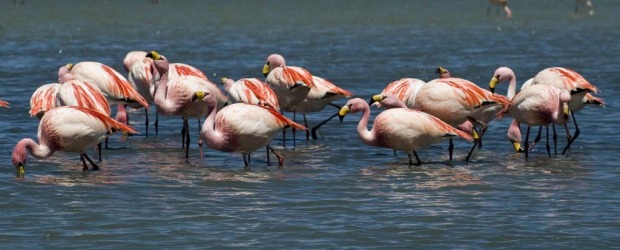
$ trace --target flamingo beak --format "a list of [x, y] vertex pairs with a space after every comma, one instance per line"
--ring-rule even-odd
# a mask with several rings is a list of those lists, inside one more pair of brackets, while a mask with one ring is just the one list
[[524, 150], [521, 146], [519, 142], [513, 141], [512, 143], [515, 150], [515, 152], [519, 153], [524, 152]]
[[570, 111], [568, 103], [563, 103], [563, 113], [564, 119], [568, 120], [569, 114], [570, 116]]
[[383, 100], [383, 96], [380, 94], [376, 95], [372, 96], [372, 97], [369, 101], [369, 105], [373, 105], [376, 102], [381, 102]]
[[338, 113], [340, 122], [342, 122], [344, 118], [344, 116], [350, 112], [350, 110], [349, 106], [344, 105], [346, 106], [342, 107]]
[[492, 93], [494, 93], [495, 88], [496, 86], [499, 82], [499, 78], [496, 76], [495, 76], [490, 80], [489, 87], [489, 88]]
[[25, 168], [24, 164], [20, 163], [16, 168], [17, 168], [17, 172], [16, 177], [21, 178], [23, 178], [25, 175]]
[[147, 53], [146, 57], [151, 58], [154, 60], [159, 60], [161, 56], [155, 51], [150, 51], [152, 52]]
[[270, 68], [269, 64], [266, 63], [263, 67], [262, 72], [265, 77], [270, 73], [271, 69], [271, 66]]
[[221, 84], [224, 85], [228, 78], [224, 77], [222, 77], [220, 81]]
[[199, 91], [195, 93], [192, 96], [192, 102], [198, 100], [202, 100], [206, 95], [206, 93], [202, 91]]

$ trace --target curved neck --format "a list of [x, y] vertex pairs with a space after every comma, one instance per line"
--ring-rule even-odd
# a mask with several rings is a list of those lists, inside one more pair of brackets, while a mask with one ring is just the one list
[[374, 143], [374, 134], [372, 130], [368, 130], [368, 125], [370, 114], [370, 109], [368, 105], [366, 104], [363, 109], [361, 118], [357, 126], [357, 128], [358, 134], [362, 141], [366, 143], [366, 144], [373, 145]]
[[157, 109], [165, 115], [172, 115], [171, 112], [175, 112], [178, 108], [178, 105], [173, 98], [168, 98], [168, 72], [165, 72], [161, 77], [154, 91], [154, 101], [156, 105]]
[[[44, 159], [50, 157], [54, 152], [54, 150], [50, 149], [47, 145], [43, 144], [39, 145], [33, 140], [29, 138], [25, 138], [27, 139], [23, 139], [17, 144], [16, 149], [17, 150], [18, 148], [22, 150], [26, 149], [36, 158], [40, 159]], [[25, 154], [24, 157], [25, 159]]]
[[509, 99], [507, 100], [512, 100], [516, 93], [516, 78], [514, 74], [512, 74], [511, 77], [506, 97]]
[[203, 124], [202, 131], [202, 135], [206, 142], [209, 147], [217, 149], [217, 145], [225, 145], [227, 140], [227, 139], [221, 131], [219, 127], [216, 127], [215, 120], [218, 111], [217, 108], [217, 104], [215, 101], [215, 104], [209, 105], [211, 110], [212, 110], [207, 117]]

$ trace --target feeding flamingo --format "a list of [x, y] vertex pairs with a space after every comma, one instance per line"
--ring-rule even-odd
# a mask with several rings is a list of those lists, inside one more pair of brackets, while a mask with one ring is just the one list
[[[189, 144], [190, 144], [188, 119], [191, 117], [199, 117], [207, 115], [213, 110], [202, 101], [192, 102], [192, 95], [196, 92], [209, 90], [216, 95], [218, 102], [221, 106], [228, 101], [225, 95], [212, 83], [205, 79], [189, 75], [182, 75], [174, 77], [169, 76], [170, 65], [165, 56], [161, 55], [153, 50], [146, 55], [154, 60], [155, 67], [161, 77], [154, 95], [154, 100], [158, 113], [169, 116], [176, 115], [180, 115], [183, 119], [182, 137], [183, 141], [183, 146], [186, 147], [185, 156], [189, 159]], [[202, 143], [199, 139], [199, 147], [202, 155]]]
[[508, 0], [489, 0], [489, 1], [491, 4], [491, 6], [489, 6], [486, 13], [487, 13], [487, 17], [494, 6], [496, 7], [496, 15], [500, 14], [499, 13], [500, 8], [502, 8], [506, 14], [507, 19], [508, 18], [511, 18], [512, 14], [511, 10], [508, 6]]
[[123, 123], [127, 123], [128, 119], [124, 104], [128, 104], [137, 103], [148, 109], [148, 103], [133, 87], [122, 75], [110, 67], [101, 63], [95, 62], [85, 61], [74, 65], [68, 64], [60, 68], [58, 72], [59, 82], [63, 83], [69, 80], [75, 79], [87, 81], [99, 90], [105, 96], [109, 103], [116, 103], [118, 107], [116, 119]]
[[[308, 127], [306, 117], [306, 113], [317, 112], [324, 110], [325, 106], [330, 105], [340, 109], [341, 107], [331, 102], [344, 98], [350, 98], [353, 94], [349, 91], [341, 88], [326, 79], [316, 76], [312, 76], [315, 87], [310, 89], [309, 93], [303, 101], [296, 106], [296, 111], [302, 113], [305, 127]], [[313, 139], [317, 139], [316, 131], [324, 124], [337, 115], [337, 113], [317, 125], [310, 130], [311, 131], [306, 130], [306, 139], [308, 140], [311, 133]]]
[[[487, 122], [491, 114], [495, 117], [503, 112], [508, 105], [509, 101], [506, 97], [494, 94], [481, 88], [469, 81], [459, 78], [442, 78], [433, 80], [422, 86], [418, 92], [416, 99], [416, 108], [422, 111], [430, 114], [453, 126], [457, 126], [467, 121], [482, 127], [482, 131], [470, 151], [466, 159], [467, 162], [476, 146], [480, 141], [487, 127]], [[449, 151], [452, 156], [453, 146], [452, 141], [450, 141]]]
[[54, 152], [59, 151], [72, 152], [79, 153], [83, 164], [83, 170], [89, 170], [85, 158], [91, 165], [91, 170], [98, 170], [99, 166], [95, 163], [86, 155], [85, 151], [102, 140], [108, 135], [117, 131], [121, 131], [127, 133], [137, 133], [134, 129], [126, 125], [120, 123], [102, 113], [90, 109], [74, 106], [70, 107], [58, 107], [47, 111], [40, 121], [38, 129], [38, 145], [34, 140], [27, 138], [20, 140], [16, 145], [12, 154], [12, 162], [17, 169], [17, 173], [18, 177], [23, 177], [27, 160], [27, 150], [33, 156], [39, 159], [44, 159], [51, 156]]
[[249, 157], [250, 153], [255, 151], [259, 148], [266, 147], [274, 153], [278, 159], [279, 167], [283, 167], [284, 158], [268, 144], [276, 134], [278, 132], [289, 127], [293, 127], [300, 130], [305, 130], [306, 128], [283, 116], [277, 110], [267, 107], [242, 103], [236, 103], [227, 106], [218, 111], [218, 104], [217, 97], [208, 90], [196, 92], [193, 96], [192, 100], [201, 100], [214, 111], [209, 114], [202, 127], [202, 135], [204, 140], [208, 147], [214, 149], [225, 152], [238, 152], [243, 154], [245, 167], [249, 166]]
[[[355, 98], [348, 101], [345, 105], [339, 112], [341, 121], [346, 114], [351, 113], [363, 112], [357, 127], [357, 131], [360, 138], [365, 144], [373, 146], [389, 148], [402, 151], [408, 155], [409, 161], [409, 165], [420, 165], [421, 163], [416, 151], [420, 149], [452, 137], [457, 136], [461, 137], [471, 142], [474, 139], [468, 134], [458, 130], [437, 118], [426, 113], [411, 109], [405, 108], [394, 108], [381, 112], [375, 119], [371, 130], [368, 130], [368, 124], [370, 113], [369, 104], [360, 98]], [[412, 160], [412, 153], [418, 162], [414, 164]], [[400, 101], [397, 97], [392, 100]], [[401, 107], [405, 105], [400, 103]]]
[[[548, 126], [551, 124], [566, 124], [570, 113], [569, 102], [571, 98], [568, 90], [558, 88], [554, 86], [545, 84], [535, 84], [522, 90], [512, 98], [511, 104], [509, 108], [510, 113], [514, 119], [509, 130], [508, 137], [513, 143], [516, 151], [520, 148], [519, 142], [521, 138], [520, 129], [518, 128], [520, 123], [525, 123], [528, 127], [526, 134], [524, 146], [526, 158], [528, 157], [529, 141], [529, 135], [531, 126], [542, 126], [546, 127], [547, 133], [547, 152], [550, 157], [549, 135]], [[554, 143], [556, 143], [555, 127], [554, 130]]]
[[30, 101], [30, 109], [29, 114], [30, 112], [31, 117], [36, 117], [39, 119], [41, 119], [45, 113], [47, 111], [55, 107], [56, 107], [56, 97], [57, 91], [61, 85], [60, 83], [48, 83], [50, 84], [45, 84], [36, 89], [32, 95]]
[[[556, 67], [544, 69], [533, 78], [528, 80], [522, 85], [521, 90], [522, 91], [532, 85], [539, 84], [547, 84], [552, 85], [561, 89], [566, 89], [570, 91], [571, 95], [571, 100], [569, 104], [572, 118], [576, 128], [575, 135], [571, 136], [569, 130], [568, 125], [564, 124], [567, 135], [568, 143], [563, 152], [564, 153], [576, 138], [579, 134], [579, 129], [573, 113], [582, 109], [587, 104], [595, 104], [604, 107], [605, 103], [603, 99], [594, 96], [588, 92], [598, 92], [597, 88], [580, 75], [574, 71], [566, 68]], [[508, 93], [507, 94], [508, 98], [515, 96], [516, 88], [516, 77], [513, 71], [507, 67], [499, 67], [495, 72], [489, 84], [490, 89], [493, 93], [497, 84], [505, 81], [509, 81]], [[540, 132], [534, 141], [534, 145], [540, 138]]]
[[[293, 66], [287, 66], [284, 57], [278, 54], [271, 54], [267, 59], [262, 71], [266, 77], [265, 81], [273, 90], [277, 97], [282, 111], [293, 112], [295, 117], [296, 106], [300, 104], [307, 96], [311, 88], [315, 87], [311, 74], [304, 68]], [[293, 143], [295, 147], [295, 131], [293, 128]], [[286, 143], [283, 139], [283, 145]]]

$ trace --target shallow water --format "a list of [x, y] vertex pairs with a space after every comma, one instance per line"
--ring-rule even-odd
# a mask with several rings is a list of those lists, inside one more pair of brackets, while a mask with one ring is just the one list
[[[417, 246], [427, 248], [612, 248], [619, 240], [620, 184], [615, 154], [619, 152], [617, 84], [620, 78], [616, 68], [620, 34], [617, 1], [595, 1], [595, 15], [573, 14], [573, 1], [511, 0], [512, 20], [494, 14], [486, 17], [487, 1], [225, 1], [159, 1], [159, 5], [143, 1], [27, 1], [23, 4], [0, 2], [0, 99], [11, 102], [11, 109], [0, 109], [0, 178], [0, 242], [3, 248], [208, 248], [409, 248]], [[244, 170], [241, 156], [207, 149], [202, 160], [193, 137], [189, 160], [184, 160], [180, 142], [180, 117], [161, 117], [159, 136], [112, 137], [113, 146], [130, 146], [127, 150], [105, 151], [100, 172], [81, 171], [78, 155], [60, 152], [45, 160], [29, 158], [25, 179], [17, 179], [10, 158], [13, 145], [23, 137], [36, 137], [38, 121], [28, 116], [28, 99], [39, 85], [56, 81], [56, 70], [63, 64], [89, 60], [103, 62], [122, 72], [122, 59], [129, 50], [157, 50], [172, 60], [198, 66], [213, 81], [222, 77], [261, 77], [261, 68], [268, 53], [283, 53], [289, 65], [300, 65], [367, 100], [391, 81], [406, 77], [433, 80], [436, 66], [446, 66], [452, 73], [486, 87], [494, 69], [505, 64], [515, 70], [519, 84], [547, 66], [572, 67], [603, 91], [598, 95], [606, 100], [608, 108], [587, 107], [576, 115], [582, 132], [568, 154], [547, 158], [543, 140], [528, 160], [513, 152], [505, 137], [510, 120], [503, 119], [491, 124], [482, 148], [469, 164], [463, 163], [469, 144], [456, 141], [456, 161], [447, 161], [447, 142], [417, 152], [425, 165], [408, 169], [406, 155], [362, 144], [355, 131], [359, 115], [348, 115], [342, 124], [332, 120], [320, 130], [322, 139], [307, 141], [298, 133], [296, 149], [282, 148], [279, 136], [274, 142], [286, 158], [286, 168], [267, 165], [263, 149], [252, 155], [252, 169]], [[307, 116], [314, 125], [337, 111], [329, 106], [325, 111]], [[144, 131], [144, 112], [134, 111], [130, 123], [140, 131]], [[192, 135], [197, 135], [197, 121], [190, 122]], [[558, 130], [561, 146], [565, 145], [563, 130]]]

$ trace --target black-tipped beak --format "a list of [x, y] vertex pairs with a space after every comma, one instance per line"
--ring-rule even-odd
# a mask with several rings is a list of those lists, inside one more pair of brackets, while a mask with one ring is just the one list
[[147, 58], [153, 58], [153, 54], [150, 52], [149, 51], [146, 55]]
[[339, 115], [339, 120], [342, 124], [344, 117], [344, 115], [340, 115], [339, 113], [338, 117]]

